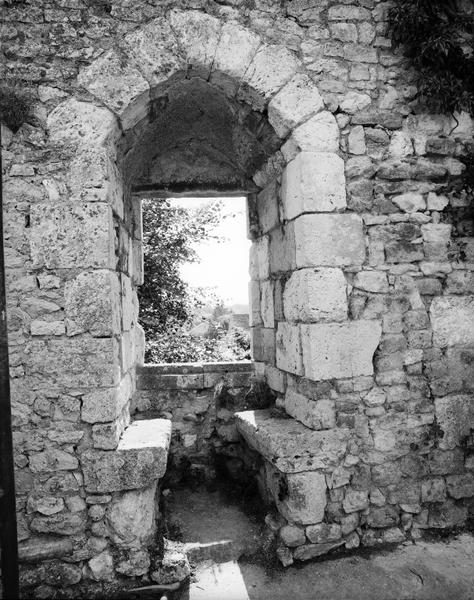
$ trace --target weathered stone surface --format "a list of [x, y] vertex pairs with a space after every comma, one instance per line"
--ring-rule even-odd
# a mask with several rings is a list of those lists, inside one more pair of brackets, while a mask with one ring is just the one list
[[60, 205], [38, 204], [31, 206], [31, 232], [30, 239], [31, 255], [34, 267], [59, 268], [84, 268], [88, 267], [103, 268], [115, 268], [115, 259], [113, 241], [113, 233], [112, 212], [108, 205], [101, 203], [84, 203], [72, 205]]
[[457, 345], [474, 345], [474, 298], [470, 297], [444, 296], [434, 298], [430, 308], [430, 317], [433, 330], [433, 342], [435, 346], [442, 347]]
[[83, 272], [74, 279], [66, 283], [65, 290], [65, 311], [67, 334], [71, 336], [86, 332], [98, 337], [112, 336], [120, 332], [121, 327], [121, 312], [120, 287], [117, 275], [106, 270], [96, 270], [91, 272]]
[[269, 281], [264, 281], [260, 283], [261, 295], [261, 314], [264, 327], [269, 328], [273, 328], [275, 324], [274, 301], [274, 286], [273, 282]]
[[40, 537], [34, 537], [24, 541], [19, 544], [18, 549], [19, 558], [20, 562], [38, 562], [47, 559], [57, 557], [64, 557], [71, 553], [73, 549], [73, 544], [70, 539], [42, 536]]
[[107, 550], [105, 550], [89, 560], [88, 564], [90, 576], [94, 581], [110, 581], [114, 578], [113, 559], [111, 553]]
[[118, 129], [115, 116], [106, 108], [94, 106], [93, 104], [78, 101], [73, 98], [62, 103], [48, 115], [47, 124], [50, 140], [54, 144], [68, 144], [76, 146], [84, 146], [94, 144], [100, 145], [110, 138], [118, 134]]
[[440, 450], [451, 450], [459, 446], [464, 437], [468, 435], [472, 427], [474, 427], [474, 404], [472, 394], [458, 394], [435, 399], [435, 412], [438, 426], [440, 427], [444, 434], [439, 443]]
[[312, 525], [306, 527], [306, 535], [311, 543], [319, 544], [336, 541], [342, 537], [341, 528], [340, 524], [334, 523], [329, 524], [327, 523], [318, 523], [320, 524]]
[[446, 484], [448, 492], [450, 496], [456, 499], [464, 498], [468, 498], [474, 496], [474, 473], [465, 473], [461, 475], [451, 475], [446, 478]]
[[353, 283], [354, 287], [362, 290], [377, 293], [387, 293], [389, 290], [387, 276], [384, 272], [374, 271], [360, 271], [355, 277]]
[[305, 535], [305, 531], [300, 527], [295, 526], [291, 525], [286, 525], [279, 530], [279, 535], [281, 540], [285, 546], [292, 547], [296, 547], [301, 545], [305, 543], [306, 539]]
[[321, 269], [303, 269], [293, 272], [285, 286], [283, 300], [285, 318], [289, 321], [314, 322], [329, 321], [341, 321], [347, 319], [347, 285], [342, 270], [334, 268]]
[[335, 154], [330, 153], [300, 152], [294, 160], [290, 162], [283, 173], [282, 184], [282, 197], [286, 218], [293, 219], [304, 213], [311, 212], [329, 212], [346, 207], [346, 200], [344, 166], [343, 160]]
[[60, 385], [75, 388], [89, 388], [93, 386], [112, 386], [117, 384], [119, 375], [118, 348], [116, 340], [112, 338], [98, 338], [80, 337], [82, 338], [56, 339], [45, 341], [35, 341], [28, 344], [25, 350], [25, 363], [27, 372], [38, 377], [48, 378]]
[[312, 559], [327, 553], [331, 550], [340, 546], [344, 544], [344, 540], [339, 540], [341, 541], [316, 544], [309, 544], [296, 548], [294, 552], [294, 559], [303, 561]]
[[153, 481], [161, 478], [165, 472], [171, 432], [171, 422], [165, 419], [155, 419], [147, 421], [136, 421], [130, 425], [124, 433], [116, 451], [87, 450], [81, 454], [81, 464], [84, 476], [84, 482], [87, 491], [97, 493], [135, 489], [146, 487]]
[[367, 516], [367, 524], [371, 527], [377, 528], [388, 527], [393, 526], [397, 524], [399, 519], [399, 513], [398, 509], [389, 505], [380, 507], [370, 508], [369, 512]]
[[155, 566], [155, 570], [151, 574], [151, 579], [157, 583], [162, 585], [166, 585], [181, 582], [188, 578], [191, 572], [190, 565], [186, 553], [177, 548], [169, 547], [165, 546], [165, 551], [162, 560]]
[[344, 97], [340, 105], [340, 109], [345, 112], [349, 114], [354, 114], [362, 110], [371, 104], [371, 99], [368, 95], [353, 91], [349, 91]]
[[326, 482], [323, 473], [311, 472], [284, 474], [270, 464], [266, 464], [266, 471], [267, 485], [273, 497], [279, 512], [284, 518], [298, 525], [305, 525], [311, 523], [317, 523], [323, 520], [326, 503]]
[[148, 544], [152, 539], [156, 528], [155, 517], [155, 507], [156, 481], [146, 489], [128, 491], [115, 496], [108, 508], [107, 513], [107, 522], [110, 528], [112, 541], [119, 547], [138, 548]]
[[422, 481], [421, 486], [421, 498], [422, 502], [444, 502], [446, 498], [446, 487], [445, 482], [443, 478], [436, 478], [428, 480]]
[[364, 155], [366, 151], [365, 135], [363, 127], [359, 125], [352, 128], [350, 132], [347, 140], [348, 150], [350, 154], [359, 155]]
[[399, 208], [405, 212], [410, 213], [418, 211], [422, 211], [426, 209], [426, 204], [424, 199], [422, 195], [418, 193], [411, 192], [392, 197], [391, 199], [393, 203], [397, 205]]
[[356, 490], [352, 488], [348, 488], [346, 491], [343, 502], [343, 507], [346, 513], [351, 513], [362, 510], [366, 509], [369, 505], [368, 492], [363, 490]]
[[275, 180], [263, 189], [257, 196], [257, 210], [259, 219], [259, 223], [262, 233], [266, 233], [271, 230], [279, 224], [278, 195], [278, 188], [277, 183]]
[[199, 11], [191, 10], [186, 11], [176, 10], [172, 10], [169, 17], [171, 26], [179, 40], [180, 47], [184, 52], [185, 58], [191, 75], [196, 75], [208, 79], [216, 52], [221, 30], [221, 24], [216, 18]]
[[145, 550], [130, 549], [125, 552], [122, 559], [116, 564], [115, 569], [118, 572], [129, 577], [145, 575], [148, 571], [150, 566], [150, 558], [148, 552]]
[[442, 504], [434, 503], [430, 508], [428, 522], [428, 526], [432, 528], [450, 528], [464, 524], [467, 516], [467, 507], [457, 504], [453, 500], [449, 500]]
[[322, 152], [333, 153], [338, 151], [339, 147], [339, 129], [335, 117], [328, 111], [324, 111], [314, 116], [294, 130], [291, 138], [300, 150], [311, 152]]
[[235, 22], [227, 22], [222, 27], [221, 34], [214, 58], [213, 65], [213, 70], [210, 81], [222, 87], [229, 93], [235, 93], [238, 81], [242, 78], [257, 50], [261, 43], [260, 37]]
[[354, 214], [339, 214], [335, 215], [320, 214], [316, 215], [302, 215], [295, 220], [296, 262], [297, 267], [327, 266], [332, 267], [336, 266], [357, 265], [363, 263], [365, 259], [365, 244], [361, 218]]
[[261, 110], [265, 105], [267, 100], [271, 99], [281, 87], [285, 85], [293, 76], [296, 72], [299, 66], [299, 61], [295, 54], [294, 54], [283, 46], [262, 44], [258, 49], [242, 78], [239, 90], [239, 97], [248, 101], [256, 108]]
[[315, 430], [330, 429], [336, 426], [335, 404], [334, 400], [329, 399], [313, 400], [306, 397], [292, 390], [287, 390], [285, 397], [285, 411], [291, 416], [310, 428]]
[[145, 25], [124, 37], [122, 44], [133, 64], [145, 77], [150, 84], [156, 85], [166, 81], [181, 69], [185, 70], [186, 64], [178, 49], [178, 43], [169, 23], [164, 18], [160, 17], [150, 21]]
[[315, 85], [307, 75], [301, 74], [297, 74], [284, 86], [270, 102], [268, 108], [268, 115], [269, 121], [279, 136], [283, 137], [298, 124], [304, 121], [313, 114], [322, 110], [324, 106], [322, 99]]
[[90, 423], [107, 422], [113, 421], [120, 415], [125, 404], [130, 400], [131, 396], [132, 386], [130, 376], [128, 373], [122, 380], [119, 386], [110, 388], [102, 389], [86, 393], [82, 397], [82, 402], [81, 419], [86, 422]]
[[66, 331], [65, 327], [65, 323], [62, 321], [49, 321], [35, 320], [31, 322], [30, 330], [32, 336], [59, 336], [64, 335]]
[[313, 431], [293, 419], [283, 418], [281, 414], [274, 414], [269, 410], [236, 412], [236, 422], [238, 430], [244, 437], [249, 445], [255, 449], [283, 473], [295, 473], [312, 469], [318, 469], [337, 464], [345, 452], [349, 431], [342, 428], [329, 431]]
[[84, 69], [79, 72], [78, 79], [79, 84], [101, 100], [114, 112], [120, 116], [123, 128], [127, 129], [137, 123], [146, 113], [146, 108], [149, 98], [149, 84], [137, 69], [128, 65], [124, 66], [124, 62], [114, 50], [109, 50]]
[[303, 363], [306, 377], [315, 381], [336, 378], [354, 377], [361, 375], [371, 375], [373, 371], [372, 359], [381, 337], [381, 324], [377, 321], [353, 321], [348, 323], [334, 324], [314, 324], [301, 326], [301, 333], [303, 356]]
[[301, 345], [300, 336], [300, 331], [298, 325], [293, 325], [283, 322], [279, 322], [276, 337], [276, 361], [277, 367], [285, 371], [299, 375], [303, 374]]
[[80, 513], [60, 513], [50, 516], [34, 517], [30, 525], [31, 530], [40, 533], [55, 534], [68, 536], [80, 533], [84, 531], [86, 527], [86, 515], [85, 511]]
[[29, 462], [30, 470], [34, 473], [55, 472], [59, 470], [74, 470], [78, 468], [78, 459], [72, 454], [56, 448], [51, 448], [42, 452], [30, 454]]

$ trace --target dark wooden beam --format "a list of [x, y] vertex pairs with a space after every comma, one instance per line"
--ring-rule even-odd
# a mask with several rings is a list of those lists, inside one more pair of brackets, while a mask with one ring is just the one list
[[15, 600], [19, 598], [18, 555], [15, 491], [13, 460], [13, 451], [11, 421], [11, 409], [9, 367], [6, 311], [5, 272], [4, 258], [3, 219], [2, 162], [1, 155], [2, 143], [0, 126], [0, 529], [1, 561], [3, 600]]

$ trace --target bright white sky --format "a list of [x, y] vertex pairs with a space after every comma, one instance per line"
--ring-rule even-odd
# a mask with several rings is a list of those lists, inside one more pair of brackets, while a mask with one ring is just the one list
[[217, 295], [223, 299], [226, 304], [248, 304], [248, 283], [249, 279], [248, 266], [249, 249], [251, 242], [247, 238], [246, 211], [246, 198], [232, 197], [225, 198], [183, 198], [173, 199], [172, 204], [189, 208], [215, 201], [222, 200], [224, 206], [223, 215], [235, 215], [223, 219], [214, 231], [215, 235], [224, 238], [220, 243], [213, 240], [194, 246], [201, 260], [199, 263], [186, 264], [181, 267], [182, 278], [192, 286], [213, 288]]

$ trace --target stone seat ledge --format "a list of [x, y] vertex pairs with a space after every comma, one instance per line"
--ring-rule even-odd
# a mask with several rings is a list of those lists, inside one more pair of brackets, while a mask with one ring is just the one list
[[109, 451], [90, 449], [82, 453], [81, 460], [86, 491], [90, 493], [102, 493], [144, 488], [149, 486], [155, 481], [163, 477], [166, 467], [171, 436], [171, 421], [167, 419], [135, 420], [124, 432], [116, 450]]
[[350, 433], [348, 429], [340, 428], [323, 431], [316, 431], [308, 428], [301, 423], [291, 418], [284, 413], [275, 409], [260, 410], [239, 412], [235, 414], [237, 428], [248, 444], [283, 473], [296, 473], [321, 469], [331, 468], [337, 465], [346, 452], [347, 443]]

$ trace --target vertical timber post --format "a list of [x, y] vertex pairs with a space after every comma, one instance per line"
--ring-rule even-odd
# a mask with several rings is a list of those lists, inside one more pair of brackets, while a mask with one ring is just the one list
[[15, 490], [13, 463], [13, 451], [11, 421], [11, 410], [7, 329], [4, 255], [3, 236], [3, 196], [2, 173], [2, 143], [0, 126], [0, 530], [1, 568], [3, 592], [2, 596], [3, 600], [16, 600], [19, 596], [18, 559]]

